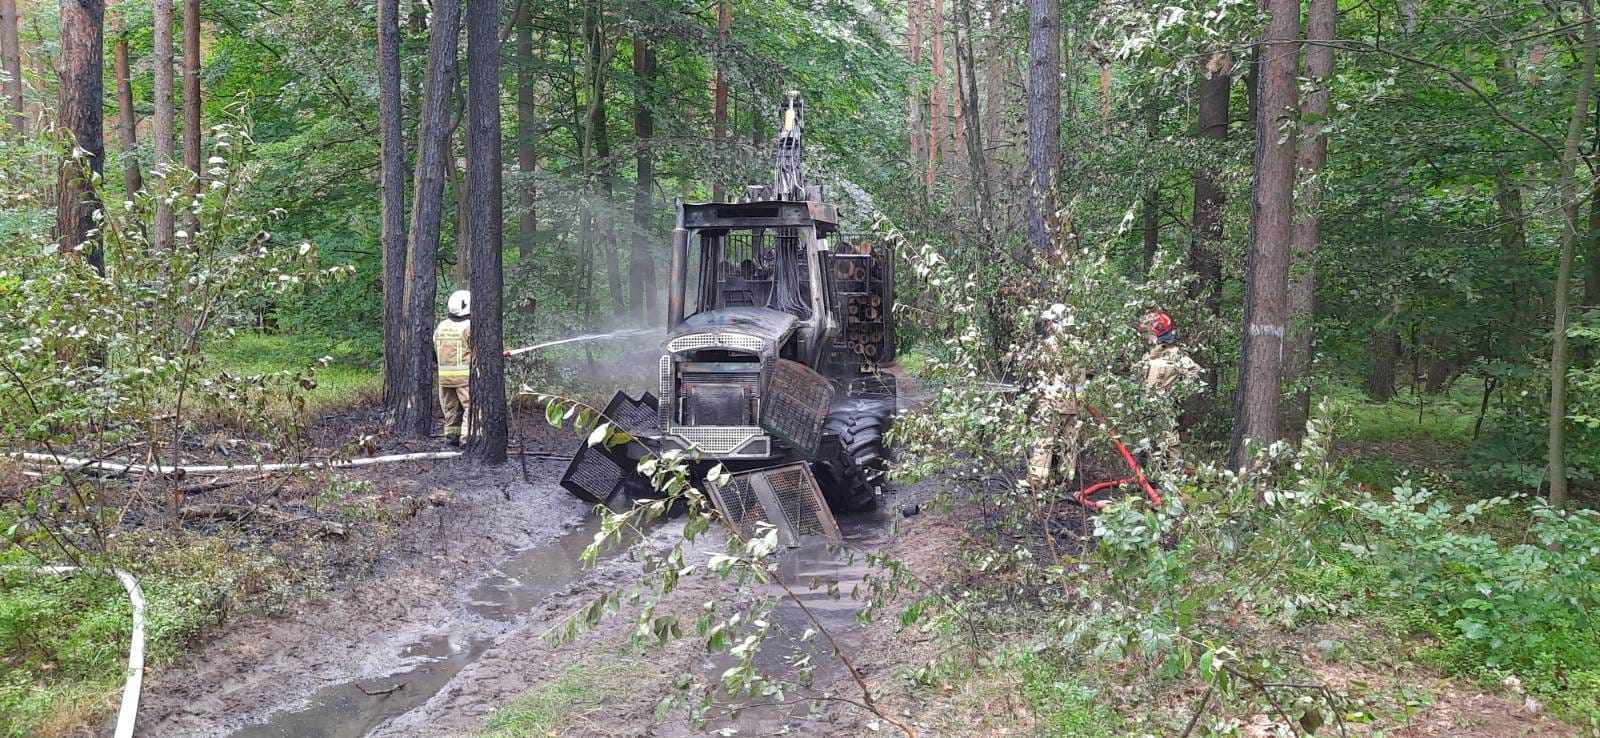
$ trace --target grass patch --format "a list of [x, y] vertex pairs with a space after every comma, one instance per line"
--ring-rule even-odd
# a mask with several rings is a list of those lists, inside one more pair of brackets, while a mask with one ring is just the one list
[[1106, 704], [1099, 691], [1084, 685], [1071, 674], [1042, 656], [1026, 654], [1014, 665], [1021, 678], [1021, 694], [1037, 717], [1037, 735], [1047, 738], [1110, 738], [1125, 734], [1121, 719], [1115, 710]]
[[[0, 738], [69, 735], [112, 711], [120, 698], [132, 625], [130, 603], [120, 583], [111, 575], [88, 570], [68, 575], [39, 575], [17, 570], [0, 570]], [[240, 594], [270, 589], [283, 576], [263, 559], [231, 549], [221, 541], [198, 539], [181, 543], [141, 541], [140, 560], [120, 563], [138, 576], [147, 599], [146, 667], [171, 661], [206, 627], [219, 621]], [[17, 547], [0, 554], [0, 566], [28, 566], [38, 564]]]
[[[316, 386], [305, 393], [308, 413], [314, 414], [362, 403], [378, 397], [382, 390], [382, 374], [351, 348], [304, 341], [293, 336], [242, 333], [212, 347], [209, 358], [213, 374], [228, 373], [234, 376], [245, 376], [316, 367]], [[334, 360], [324, 366], [317, 365], [324, 356]]]
[[561, 674], [503, 707], [491, 717], [481, 738], [540, 738], [564, 736], [578, 719], [601, 704], [604, 695], [628, 688], [626, 684], [640, 673], [640, 667], [612, 659], [596, 664], [574, 664]]

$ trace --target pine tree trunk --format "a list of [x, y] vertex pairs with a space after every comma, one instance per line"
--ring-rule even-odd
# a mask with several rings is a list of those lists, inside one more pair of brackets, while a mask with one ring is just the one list
[[1387, 402], [1397, 395], [1397, 373], [1396, 368], [1400, 354], [1401, 345], [1399, 333], [1392, 328], [1383, 328], [1374, 334], [1369, 346], [1369, 353], [1372, 362], [1366, 381], [1366, 393], [1376, 402]]
[[171, 250], [174, 231], [174, 216], [171, 206], [166, 203], [167, 188], [163, 179], [174, 165], [175, 112], [173, 98], [173, 0], [154, 0], [152, 61], [153, 69], [152, 101], [154, 110], [153, 172], [157, 175], [159, 185], [154, 193], [157, 197], [153, 244], [157, 250]]
[[633, 68], [635, 80], [633, 128], [635, 136], [635, 156], [636, 174], [632, 213], [633, 229], [631, 241], [629, 302], [634, 318], [643, 320], [646, 316], [646, 289], [653, 291], [653, 283], [647, 288], [647, 282], [653, 282], [654, 268], [649, 246], [651, 239], [652, 192], [654, 185], [654, 161], [651, 138], [654, 132], [654, 120], [651, 105], [655, 102], [654, 92], [656, 69], [655, 51], [643, 34], [635, 34], [633, 43], [634, 49]]
[[1583, 61], [1561, 161], [1558, 185], [1561, 201], [1563, 221], [1559, 262], [1554, 288], [1554, 318], [1550, 365], [1551, 391], [1548, 424], [1549, 505], [1558, 509], [1566, 508], [1568, 493], [1567, 468], [1565, 458], [1565, 421], [1567, 413], [1567, 338], [1570, 280], [1576, 244], [1579, 237], [1576, 168], [1580, 145], [1587, 122], [1595, 75], [1597, 48], [1597, 35], [1591, 2], [1583, 0]]
[[1059, 8], [1056, 0], [1028, 0], [1029, 14], [1029, 70], [1027, 116], [1029, 191], [1027, 214], [1027, 229], [1029, 242], [1038, 257], [1046, 254], [1052, 246], [1052, 223], [1055, 216], [1055, 187], [1060, 158], [1060, 108], [1059, 85], [1060, 57], [1058, 20]]
[[183, 136], [183, 149], [185, 165], [196, 177], [193, 184], [194, 191], [199, 192], [203, 171], [201, 148], [202, 129], [201, 120], [201, 90], [199, 77], [200, 65], [200, 22], [199, 0], [184, 0], [184, 45], [183, 66], [185, 122]]
[[438, 251], [443, 213], [445, 159], [449, 154], [450, 120], [456, 77], [458, 38], [461, 20], [460, 0], [433, 0], [432, 24], [429, 30], [428, 62], [419, 121], [418, 151], [413, 178], [413, 191], [405, 288], [406, 316], [406, 368], [403, 399], [393, 421], [395, 434], [413, 438], [426, 438], [431, 432], [434, 413], [434, 356], [432, 338], [438, 275]]
[[1009, 141], [1004, 123], [1007, 84], [1009, 79], [1004, 30], [1005, 0], [991, 0], [983, 44], [981, 67], [984, 84], [982, 108], [982, 126], [987, 144], [995, 150], [995, 154], [986, 154], [988, 181], [999, 182], [1005, 175], [1002, 158], [998, 153]]
[[1302, 135], [1297, 154], [1297, 175], [1304, 184], [1298, 192], [1302, 199], [1295, 205], [1300, 217], [1295, 222], [1288, 293], [1290, 317], [1283, 371], [1285, 383], [1296, 390], [1285, 402], [1282, 422], [1287, 436], [1298, 441], [1309, 417], [1311, 396], [1306, 382], [1311, 363], [1315, 314], [1315, 255], [1321, 241], [1319, 211], [1322, 187], [1322, 171], [1326, 162], [1328, 145], [1325, 121], [1329, 115], [1334, 62], [1331, 42], [1336, 37], [1337, 15], [1336, 0], [1312, 0], [1305, 37], [1309, 43], [1305, 46], [1306, 72], [1312, 86], [1301, 107]]
[[[925, 160], [925, 141], [923, 137], [922, 110], [923, 104], [921, 87], [913, 81], [908, 87], [908, 109], [907, 142], [913, 172], [918, 171]], [[909, 0], [907, 8], [907, 55], [913, 74], [919, 72], [922, 64], [922, 0]]]
[[10, 113], [8, 117], [13, 131], [19, 136], [26, 133], [27, 121], [23, 92], [19, 35], [19, 19], [16, 0], [0, 0], [0, 69], [5, 75], [4, 94], [9, 99]]
[[131, 73], [126, 24], [126, 5], [121, 5], [112, 15], [112, 32], [116, 37], [113, 62], [119, 113], [118, 118], [122, 161], [124, 172], [124, 190], [130, 196], [143, 188], [143, 182], [137, 152], [138, 147], [137, 132], [137, 115], [134, 105], [130, 79]]
[[380, 150], [381, 226], [383, 316], [384, 408], [387, 416], [392, 417], [398, 412], [402, 399], [408, 396], [405, 390], [406, 325], [404, 300], [406, 257], [405, 191], [406, 181], [405, 169], [406, 153], [403, 137], [403, 103], [401, 95], [399, 0], [378, 0], [378, 63]]
[[[1193, 176], [1194, 203], [1193, 208], [1193, 227], [1189, 255], [1189, 266], [1197, 278], [1191, 285], [1191, 297], [1202, 297], [1209, 313], [1214, 316], [1219, 316], [1222, 275], [1223, 221], [1226, 195], [1219, 182], [1220, 174], [1216, 163], [1209, 161], [1195, 168]], [[1211, 54], [1207, 67], [1209, 75], [1198, 83], [1197, 135], [1204, 141], [1215, 141], [1205, 147], [1217, 153], [1228, 136], [1232, 57], [1225, 50]]]
[[1260, 47], [1259, 97], [1256, 121], [1257, 147], [1252, 215], [1252, 241], [1246, 264], [1246, 284], [1239, 384], [1237, 392], [1231, 463], [1238, 469], [1247, 459], [1247, 450], [1272, 444], [1280, 438], [1278, 407], [1282, 386], [1282, 358], [1287, 316], [1287, 283], [1290, 246], [1293, 236], [1296, 141], [1292, 123], [1297, 107], [1297, 64], [1300, 7], [1298, 0], [1266, 0], [1270, 19]]
[[962, 93], [959, 97], [963, 109], [961, 119], [965, 129], [963, 139], [966, 149], [969, 169], [977, 199], [979, 228], [982, 240], [986, 247], [993, 247], [992, 186], [984, 145], [985, 135], [979, 110], [976, 61], [973, 46], [971, 0], [957, 0], [959, 12], [956, 28], [956, 58], [957, 82]]
[[63, 253], [82, 253], [99, 272], [104, 272], [103, 255], [97, 238], [91, 238], [90, 233], [96, 226], [93, 215], [101, 206], [91, 183], [93, 176], [103, 173], [104, 152], [102, 107], [103, 103], [103, 0], [61, 0], [59, 6], [61, 33], [60, 40], [58, 113], [60, 126], [86, 154], [82, 159], [65, 161], [60, 170], [57, 189], [57, 218], [55, 232], [58, 248]]
[[467, 198], [472, 214], [470, 219], [472, 315], [470, 341], [473, 354], [470, 383], [473, 434], [467, 446], [467, 456], [480, 464], [502, 464], [507, 458], [508, 422], [504, 370], [502, 253], [503, 204], [497, 0], [467, 0], [468, 71], [467, 132]]
[[519, 193], [518, 264], [532, 266], [537, 244], [538, 219], [537, 214], [537, 185], [534, 180], [538, 167], [538, 124], [535, 91], [533, 13], [525, 10], [517, 29], [516, 63], [517, 95], [517, 143], [518, 171], [525, 181]]
[[721, 160], [726, 154], [724, 147], [728, 137], [728, 114], [729, 92], [727, 80], [723, 71], [724, 63], [723, 59], [731, 25], [731, 0], [717, 0], [718, 23], [716, 68], [713, 85], [713, 115], [712, 134], [713, 162], [712, 201], [724, 202], [725, 191], [721, 182], [720, 171], [723, 165]]
[[943, 124], [946, 116], [943, 78], [945, 65], [943, 32], [944, 0], [930, 0], [928, 7], [929, 11], [930, 63], [932, 68], [929, 110], [925, 187], [928, 197], [932, 199], [943, 136]]

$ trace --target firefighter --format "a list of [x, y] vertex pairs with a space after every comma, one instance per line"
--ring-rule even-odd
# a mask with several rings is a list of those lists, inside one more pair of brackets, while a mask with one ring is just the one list
[[[1150, 349], [1142, 360], [1144, 368], [1143, 385], [1147, 392], [1165, 394], [1183, 377], [1198, 377], [1204, 370], [1177, 345], [1179, 336], [1171, 317], [1161, 310], [1155, 310], [1145, 315], [1139, 326]], [[1168, 430], [1161, 433], [1156, 445], [1168, 458], [1177, 459], [1180, 454], [1180, 440], [1176, 430]]]
[[445, 435], [452, 446], [460, 445], [470, 431], [470, 408], [469, 377], [472, 358], [470, 344], [470, 292], [458, 289], [450, 295], [447, 302], [448, 317], [439, 323], [433, 335], [437, 363], [439, 401], [444, 413]]
[[[1083, 372], [1075, 367], [1069, 367], [1041, 388], [1040, 404], [1034, 418], [1038, 433], [1029, 457], [1027, 475], [1029, 486], [1037, 492], [1056, 482], [1076, 478], [1077, 441], [1081, 425], [1081, 400], [1085, 378]], [[1057, 305], [1035, 322], [1035, 331], [1048, 350], [1055, 349], [1054, 322], [1064, 312], [1064, 306]]]
[[1144, 386], [1150, 390], [1164, 392], [1172, 387], [1181, 377], [1198, 375], [1201, 369], [1177, 344], [1179, 337], [1171, 317], [1158, 310], [1146, 314], [1140, 324], [1140, 329], [1151, 348], [1144, 358]]

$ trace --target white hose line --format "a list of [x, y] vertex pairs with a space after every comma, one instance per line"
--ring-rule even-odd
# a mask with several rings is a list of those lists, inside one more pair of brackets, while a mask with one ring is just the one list
[[[121, 582], [132, 604], [132, 632], [128, 654], [127, 675], [113, 738], [132, 738], [139, 704], [144, 666], [146, 601], [138, 581], [128, 572], [114, 567], [113, 572]], [[6, 566], [5, 569], [21, 569], [40, 573], [63, 574], [79, 571], [80, 567], [72, 566]]]
[[461, 451], [441, 451], [322, 461], [295, 463], [275, 463], [228, 465], [147, 465], [116, 461], [100, 461], [30, 452], [13, 452], [11, 456], [30, 463], [59, 466], [70, 471], [88, 469], [117, 473], [169, 474], [180, 473], [187, 475], [213, 475], [240, 472], [266, 472], [321, 468], [346, 468], [398, 462], [449, 459], [461, 456]]

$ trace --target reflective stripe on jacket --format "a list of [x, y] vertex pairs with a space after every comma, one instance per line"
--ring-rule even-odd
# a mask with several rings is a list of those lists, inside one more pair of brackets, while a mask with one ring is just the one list
[[438, 377], [441, 386], [465, 385], [468, 381], [471, 358], [470, 341], [470, 321], [462, 319], [446, 319], [439, 324], [434, 333], [433, 339], [438, 363]]

